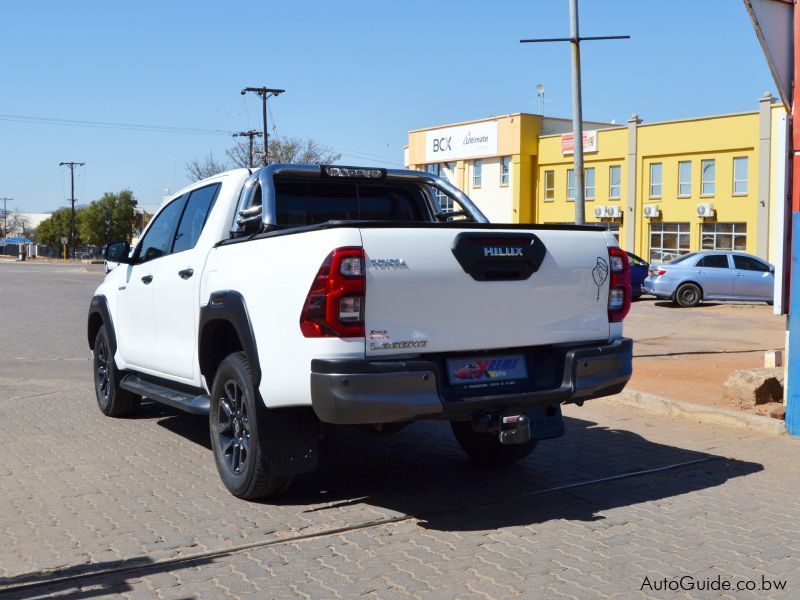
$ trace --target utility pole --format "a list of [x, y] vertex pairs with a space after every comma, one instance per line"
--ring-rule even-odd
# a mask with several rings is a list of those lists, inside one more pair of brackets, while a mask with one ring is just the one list
[[263, 122], [263, 163], [266, 167], [268, 163], [268, 141], [267, 118], [267, 99], [273, 96], [277, 96], [286, 91], [283, 89], [276, 89], [264, 87], [247, 87], [241, 90], [241, 95], [244, 95], [248, 92], [255, 92], [262, 100]]
[[[7, 201], [13, 201], [13, 198], [2, 197], [4, 198], [0, 198], [3, 202], [3, 220], [4, 218], [2, 236], [1, 236], [4, 240], [8, 237], [7, 214], [8, 214], [7, 207]], [[6, 252], [6, 246], [3, 246], [2, 253], [5, 254]]]
[[70, 162], [63, 162], [59, 163], [59, 166], [67, 166], [70, 168], [71, 176], [71, 194], [70, 198], [71, 206], [70, 235], [71, 255], [74, 260], [76, 253], [75, 226], [75, 203], [76, 201], [74, 191], [74, 169], [78, 166], [85, 166], [85, 163], [69, 161]]
[[575, 224], [585, 224], [585, 202], [583, 140], [582, 100], [581, 87], [580, 42], [594, 40], [631, 39], [628, 35], [614, 36], [602, 36], [580, 37], [579, 32], [578, 0], [568, 0], [570, 15], [570, 38], [548, 38], [526, 39], [520, 40], [520, 43], [570, 42], [572, 50], [572, 93], [573, 115], [573, 148], [575, 183]]
[[248, 137], [249, 141], [248, 158], [248, 168], [253, 168], [253, 138], [255, 137], [262, 136], [262, 133], [255, 130], [247, 130], [249, 131], [244, 131], [233, 134], [233, 137], [239, 137], [241, 136]]

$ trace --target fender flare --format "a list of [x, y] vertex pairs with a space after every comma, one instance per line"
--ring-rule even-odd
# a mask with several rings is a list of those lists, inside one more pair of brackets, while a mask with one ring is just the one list
[[89, 348], [94, 349], [95, 338], [99, 327], [95, 327], [96, 319], [93, 319], [93, 315], [98, 315], [102, 321], [102, 324], [105, 325], [109, 343], [109, 350], [112, 356], [116, 355], [117, 345], [115, 330], [108, 306], [107, 298], [103, 295], [96, 295], [91, 299], [87, 320], [87, 336]]
[[238, 291], [224, 290], [211, 293], [207, 304], [200, 308], [198, 328], [198, 361], [202, 372], [207, 353], [204, 349], [204, 331], [209, 323], [216, 321], [226, 321], [232, 325], [238, 337], [248, 361], [255, 388], [258, 389], [261, 379], [261, 371], [257, 347], [254, 334], [244, 298]]

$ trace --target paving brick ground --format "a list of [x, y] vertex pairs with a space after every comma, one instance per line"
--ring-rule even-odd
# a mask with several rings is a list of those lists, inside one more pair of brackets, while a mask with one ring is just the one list
[[[148, 404], [134, 420], [107, 420], [95, 407], [83, 330], [86, 306], [98, 276], [61, 268], [0, 265], [0, 295], [12, 290], [19, 303], [4, 305], [4, 343], [20, 350], [0, 363], [0, 595], [17, 598], [125, 596], [147, 598], [283, 597], [324, 598], [363, 596], [376, 598], [629, 597], [798, 597], [800, 574], [800, 442], [787, 438], [770, 438], [643, 413], [598, 401], [567, 409], [567, 436], [542, 444], [529, 459], [504, 470], [472, 468], [453, 441], [446, 423], [417, 424], [389, 439], [378, 439], [352, 429], [331, 430], [323, 443], [324, 459], [319, 472], [301, 477], [280, 503], [246, 503], [231, 497], [217, 481], [204, 420]], [[660, 592], [655, 585], [681, 576], [757, 584], [756, 592]], [[785, 592], [761, 591], [762, 578], [787, 581]], [[692, 464], [635, 476], [596, 481], [682, 463]], [[652, 589], [639, 590], [647, 577]]]

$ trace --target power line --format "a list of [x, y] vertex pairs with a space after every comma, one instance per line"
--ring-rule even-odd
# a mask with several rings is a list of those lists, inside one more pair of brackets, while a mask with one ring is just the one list
[[70, 119], [65, 119], [19, 115], [0, 114], [0, 121], [50, 125], [72, 126], [127, 130], [162, 133], [177, 133], [203, 135], [230, 135], [231, 132], [215, 129], [138, 124]]

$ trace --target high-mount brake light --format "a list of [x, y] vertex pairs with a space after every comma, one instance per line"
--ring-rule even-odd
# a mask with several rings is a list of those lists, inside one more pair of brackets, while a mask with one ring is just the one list
[[364, 337], [364, 315], [366, 282], [364, 266], [365, 258], [363, 249], [355, 247], [336, 248], [324, 260], [313, 281], [300, 316], [300, 327], [304, 337]]
[[631, 302], [631, 279], [629, 259], [626, 252], [615, 246], [609, 246], [608, 251], [609, 255], [610, 277], [608, 304], [608, 314], [609, 322], [622, 322], [630, 310]]
[[330, 177], [364, 178], [371, 179], [378, 179], [383, 178], [386, 174], [385, 169], [367, 168], [356, 167], [336, 166], [325, 166], [323, 169], [323, 173]]

